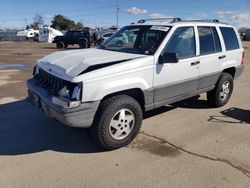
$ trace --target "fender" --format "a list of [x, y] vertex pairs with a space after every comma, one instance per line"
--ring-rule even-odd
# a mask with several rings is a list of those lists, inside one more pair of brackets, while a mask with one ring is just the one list
[[235, 69], [237, 67], [239, 63], [238, 64], [236, 60], [231, 60], [229, 61], [223, 62], [221, 65], [221, 72], [226, 69], [234, 67]]
[[[104, 98], [106, 96], [110, 94], [126, 90], [133, 89], [137, 88], [142, 90], [143, 91], [149, 89], [150, 87], [146, 81], [146, 80], [143, 79], [139, 77], [134, 77], [132, 78], [125, 78], [108, 82], [103, 82], [102, 84], [98, 84], [96, 83], [84, 85], [83, 88], [84, 88], [83, 93], [83, 100], [86, 101], [90, 101], [88, 100], [95, 101], [100, 100]], [[88, 93], [84, 94], [84, 90], [88, 90]], [[95, 85], [99, 85], [101, 87], [95, 87], [93, 86]], [[90, 89], [93, 88], [95, 89]]]

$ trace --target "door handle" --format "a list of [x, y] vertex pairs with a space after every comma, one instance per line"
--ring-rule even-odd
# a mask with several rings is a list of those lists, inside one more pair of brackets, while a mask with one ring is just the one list
[[196, 62], [192, 62], [191, 65], [192, 66], [194, 66], [200, 64], [200, 61], [194, 61]]
[[220, 56], [217, 58], [222, 59], [226, 58], [226, 55], [224, 55]]

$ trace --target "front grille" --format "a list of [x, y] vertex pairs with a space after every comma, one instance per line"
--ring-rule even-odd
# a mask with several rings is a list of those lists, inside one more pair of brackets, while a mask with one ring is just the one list
[[38, 74], [36, 74], [34, 78], [35, 78], [37, 85], [38, 85], [43, 88], [47, 90], [49, 95], [58, 96], [58, 92], [65, 86], [69, 89], [70, 95], [71, 96], [74, 88], [76, 84], [63, 80], [59, 78], [48, 73], [40, 68]]

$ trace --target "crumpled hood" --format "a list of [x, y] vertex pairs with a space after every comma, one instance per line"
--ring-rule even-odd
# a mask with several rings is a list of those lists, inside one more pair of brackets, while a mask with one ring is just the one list
[[38, 66], [48, 72], [51, 72], [58, 75], [60, 77], [65, 77], [65, 76], [73, 78], [75, 77], [85, 70], [90, 66], [101, 64], [104, 64], [117, 61], [124, 61], [140, 57], [144, 57], [145, 55], [126, 53], [111, 51], [99, 49], [92, 48], [90, 49], [71, 50], [67, 51], [55, 52], [39, 60], [38, 61]]

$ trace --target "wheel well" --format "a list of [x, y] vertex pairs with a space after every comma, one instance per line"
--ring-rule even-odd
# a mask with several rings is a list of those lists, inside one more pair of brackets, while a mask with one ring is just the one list
[[85, 38], [80, 38], [79, 41], [79, 43], [83, 42], [88, 43], [88, 40]]
[[234, 67], [230, 67], [232, 68], [228, 68], [222, 71], [230, 74], [231, 74], [233, 78], [234, 78], [236, 70], [236, 68]]
[[101, 101], [103, 101], [108, 98], [119, 95], [127, 95], [135, 99], [140, 105], [143, 111], [144, 111], [145, 100], [144, 95], [141, 89], [137, 88], [133, 89], [125, 90], [110, 94], [104, 97]]

